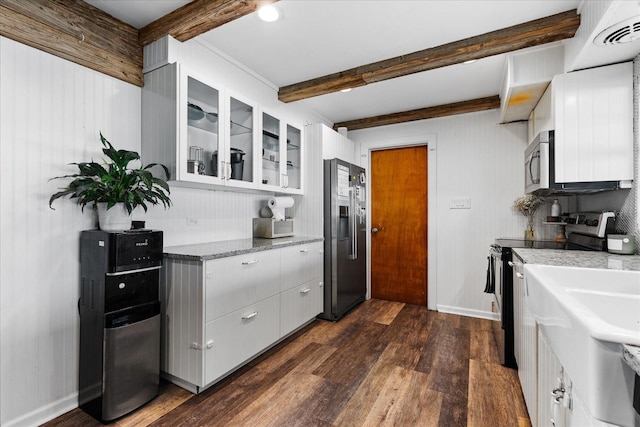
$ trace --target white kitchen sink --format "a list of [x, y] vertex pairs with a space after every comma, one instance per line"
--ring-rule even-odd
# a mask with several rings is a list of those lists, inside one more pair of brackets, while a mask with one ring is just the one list
[[592, 415], [599, 420], [620, 425], [635, 425], [632, 404], [634, 371], [621, 360], [620, 343], [640, 345], [640, 271], [612, 270], [525, 264], [525, 301], [555, 354], [573, 382], [573, 389], [585, 402]]

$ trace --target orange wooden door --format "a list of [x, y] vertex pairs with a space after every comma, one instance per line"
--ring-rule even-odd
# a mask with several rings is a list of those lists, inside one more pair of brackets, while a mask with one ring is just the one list
[[414, 147], [374, 151], [371, 155], [371, 170], [370, 174], [371, 190], [371, 293], [373, 298], [389, 300], [419, 305], [427, 305], [427, 146]]

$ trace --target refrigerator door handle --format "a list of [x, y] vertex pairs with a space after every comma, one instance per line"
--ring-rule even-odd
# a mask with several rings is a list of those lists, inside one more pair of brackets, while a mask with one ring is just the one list
[[349, 218], [350, 222], [351, 244], [351, 249], [349, 259], [354, 260], [358, 259], [357, 231], [356, 212], [357, 201], [356, 198], [356, 187], [350, 187], [349, 191], [350, 203], [350, 214]]

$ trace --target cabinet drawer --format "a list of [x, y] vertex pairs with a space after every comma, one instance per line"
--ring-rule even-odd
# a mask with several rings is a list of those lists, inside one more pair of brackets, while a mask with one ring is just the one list
[[288, 290], [295, 286], [300, 285], [314, 279], [322, 277], [323, 255], [323, 242], [313, 242], [313, 243], [282, 248], [281, 265], [281, 291]]
[[281, 302], [280, 333], [281, 337], [285, 336], [313, 318], [322, 312], [323, 308], [322, 303], [323, 294], [322, 290], [323, 284], [321, 280], [316, 279], [281, 293]]
[[206, 321], [210, 321], [246, 306], [275, 295], [279, 292], [280, 274], [280, 250], [268, 250], [267, 251], [207, 261], [206, 266]]
[[236, 311], [206, 324], [205, 333], [206, 338], [205, 371], [205, 385], [211, 383], [246, 361], [279, 339], [279, 333], [280, 297], [277, 295]]

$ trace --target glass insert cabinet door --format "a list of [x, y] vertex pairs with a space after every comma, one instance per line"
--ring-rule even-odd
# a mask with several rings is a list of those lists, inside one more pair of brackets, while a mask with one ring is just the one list
[[301, 162], [302, 158], [301, 153], [301, 130], [287, 123], [286, 131], [287, 133], [286, 138], [286, 152], [287, 156], [286, 165], [286, 187], [292, 189], [301, 189]]
[[187, 173], [197, 175], [219, 176], [219, 168], [217, 162], [211, 161], [220, 149], [219, 142], [219, 128], [220, 94], [218, 90], [207, 85], [192, 77], [188, 77], [187, 84], [187, 150], [186, 167]]
[[235, 181], [254, 182], [254, 175], [255, 171], [254, 164], [254, 137], [254, 107], [233, 97], [230, 97], [230, 117], [229, 122], [230, 128], [229, 133], [230, 137], [229, 156], [230, 179]]
[[263, 133], [262, 138], [262, 184], [265, 185], [280, 187], [282, 185], [281, 181], [280, 162], [280, 120], [266, 113], [263, 113], [262, 120]]

